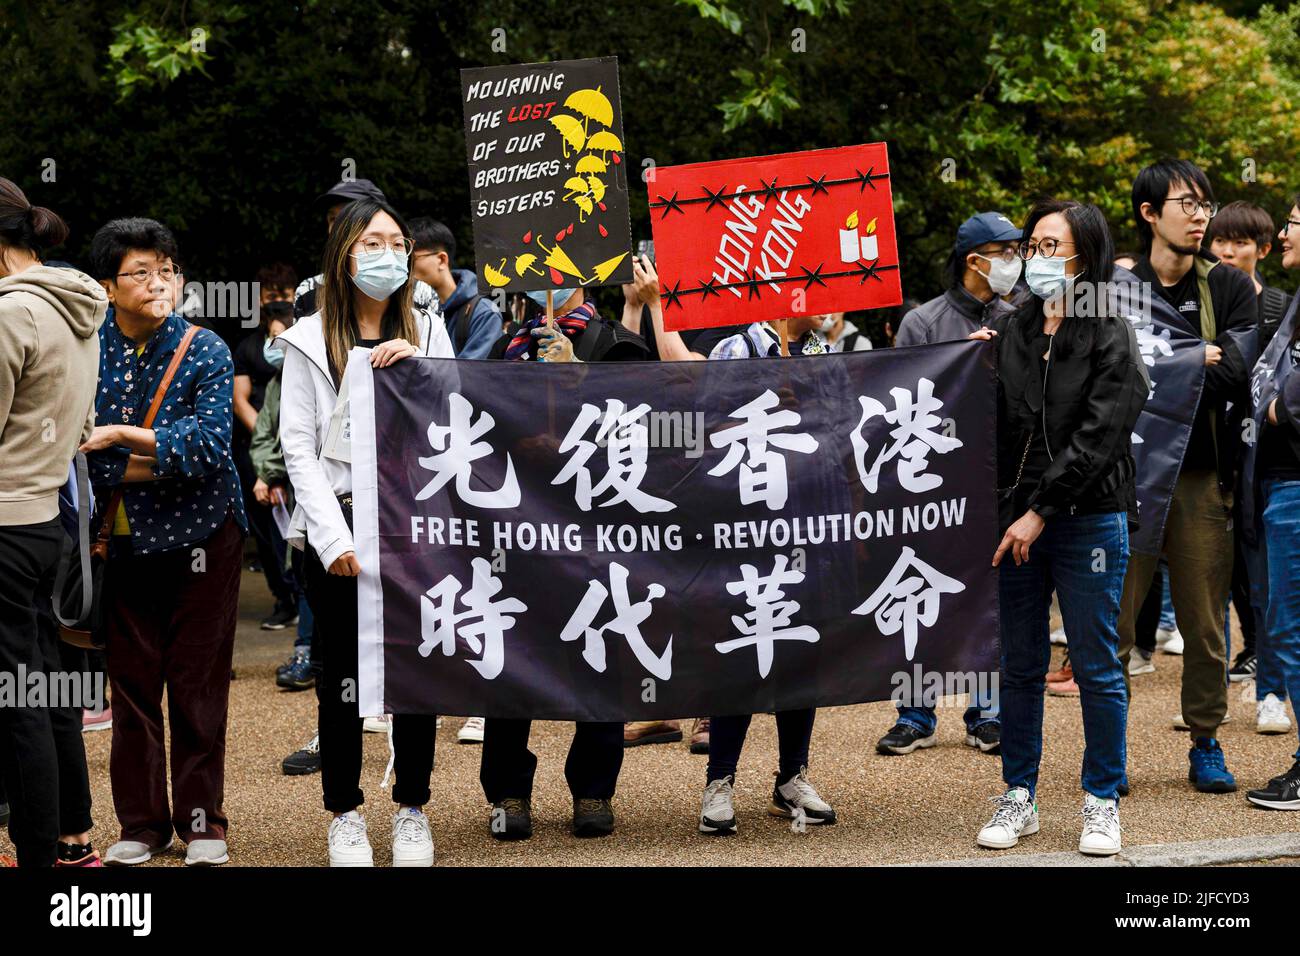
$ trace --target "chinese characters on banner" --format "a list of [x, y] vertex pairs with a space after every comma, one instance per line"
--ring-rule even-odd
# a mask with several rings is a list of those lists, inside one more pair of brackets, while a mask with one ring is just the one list
[[474, 237], [480, 291], [499, 289], [511, 292], [631, 282], [632, 276], [626, 164], [616, 57], [461, 70]]
[[886, 146], [873, 144], [660, 168], [647, 188], [667, 330], [681, 330], [736, 324], [738, 315], [751, 322], [897, 305], [902, 301]]
[[950, 343], [931, 348], [786, 361], [542, 366], [414, 358], [374, 372], [362, 358], [351, 365], [355, 528], [360, 562], [360, 702], [364, 712], [469, 714], [573, 720], [615, 720], [775, 710], [887, 699], [899, 673], [975, 674], [997, 668], [997, 572], [989, 564], [996, 542], [993, 350], [980, 343]]

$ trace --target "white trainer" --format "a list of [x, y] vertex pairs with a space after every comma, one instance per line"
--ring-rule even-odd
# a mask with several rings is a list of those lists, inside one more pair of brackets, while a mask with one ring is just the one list
[[775, 787], [769, 809], [769, 814], [791, 820], [800, 814], [807, 825], [832, 825], [837, 822], [834, 809], [821, 797], [807, 778], [807, 766], [801, 768], [800, 772], [785, 783]]
[[420, 808], [408, 807], [400, 810], [393, 818], [392, 866], [397, 867], [433, 867], [435, 851], [428, 820]]
[[1153, 655], [1149, 656], [1140, 649], [1135, 647], [1131, 653], [1128, 669], [1129, 676], [1137, 676], [1149, 673], [1154, 673], [1156, 669], [1153, 659]]
[[1291, 729], [1291, 722], [1287, 714], [1285, 703], [1278, 698], [1275, 694], [1269, 693], [1265, 698], [1257, 703], [1257, 723], [1256, 732], [1260, 734], [1275, 734], [1288, 733]]
[[1049, 640], [1052, 645], [1067, 645], [1067, 637], [1064, 627], [1058, 627], [1050, 633]]
[[335, 818], [331, 823], [328, 833], [330, 867], [373, 867], [373, 853], [368, 838], [365, 818], [358, 812], [354, 810]]
[[699, 832], [711, 835], [730, 835], [736, 832], [737, 825], [734, 808], [733, 777], [729, 776], [709, 782], [703, 794]]
[[977, 834], [977, 843], [981, 846], [992, 849], [1006, 849], [1016, 846], [1020, 837], [1036, 834], [1039, 830], [1039, 818], [1036, 802], [1032, 801], [1027, 789], [1018, 787], [1008, 790], [1005, 794], [990, 798], [995, 804], [996, 809], [992, 818]]
[[465, 722], [458, 732], [457, 737], [458, 743], [482, 743], [484, 739], [485, 718], [480, 716], [466, 718]]
[[1184, 651], [1184, 639], [1176, 625], [1173, 629], [1158, 628], [1156, 635], [1156, 649], [1162, 652], [1173, 655], [1182, 655]]
[[1099, 798], [1090, 793], [1086, 793], [1082, 812], [1084, 823], [1078, 850], [1085, 855], [1100, 856], [1116, 855], [1121, 850], [1121, 830], [1118, 815], [1117, 800]]

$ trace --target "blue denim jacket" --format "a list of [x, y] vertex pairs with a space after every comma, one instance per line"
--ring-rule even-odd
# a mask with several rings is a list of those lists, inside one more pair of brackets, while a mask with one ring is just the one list
[[[91, 480], [102, 505], [120, 484], [124, 489], [123, 504], [130, 526], [135, 553], [163, 552], [187, 547], [210, 537], [232, 513], [242, 530], [247, 531], [240, 484], [231, 454], [233, 363], [228, 346], [211, 330], [199, 329], [170, 385], [152, 426], [157, 446], [156, 481], [121, 484], [130, 451], [121, 445], [88, 454]], [[173, 312], [154, 333], [138, 357], [137, 344], [119, 331], [111, 305], [100, 331], [99, 387], [96, 398], [96, 425], [141, 424], [154, 393], [189, 323]]]

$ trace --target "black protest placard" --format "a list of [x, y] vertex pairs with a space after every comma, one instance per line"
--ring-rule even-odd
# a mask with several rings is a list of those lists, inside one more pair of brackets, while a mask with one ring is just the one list
[[467, 69], [461, 72], [477, 272], [480, 290], [500, 289], [511, 292], [631, 282], [632, 272], [626, 165], [616, 57]]

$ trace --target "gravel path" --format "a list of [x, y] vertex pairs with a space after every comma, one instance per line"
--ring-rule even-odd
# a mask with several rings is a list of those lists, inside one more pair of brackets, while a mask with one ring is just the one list
[[[750, 865], [885, 864], [971, 857], [980, 853], [973, 836], [989, 815], [988, 797], [1000, 791], [1000, 761], [963, 746], [962, 700], [940, 711], [939, 746], [904, 757], [879, 757], [873, 743], [891, 724], [893, 709], [888, 703], [822, 710], [814, 732], [812, 780], [838, 811], [840, 824], [799, 834], [766, 813], [776, 754], [774, 721], [768, 715], [755, 718], [741, 763], [737, 792], [739, 834], [730, 838], [701, 837], [695, 829], [706, 758], [690, 755], [684, 743], [628, 749], [615, 804], [618, 823], [613, 837], [579, 841], [567, 833], [571, 804], [561, 773], [571, 724], [535, 723], [532, 746], [539, 757], [532, 840], [500, 845], [487, 834], [487, 808], [478, 783], [479, 747], [455, 743], [460, 718], [448, 717], [439, 733], [431, 815], [439, 865]], [[258, 631], [257, 622], [269, 609], [259, 576], [246, 574], [231, 705], [226, 791], [232, 865], [325, 865], [327, 816], [320, 804], [319, 776], [285, 777], [279, 772], [282, 757], [306, 742], [314, 727], [315, 694], [282, 692], [274, 687], [274, 667], [288, 655], [291, 635]], [[1129, 736], [1129, 772], [1133, 793], [1121, 806], [1125, 846], [1300, 831], [1300, 816], [1251, 808], [1242, 795], [1198, 795], [1186, 781], [1188, 735], [1170, 729], [1178, 704], [1181, 658], [1157, 654], [1157, 673], [1136, 678]], [[1043, 829], [1010, 854], [1075, 850], [1079, 833], [1081, 730], [1078, 700], [1046, 698], [1045, 753], [1039, 795]], [[1289, 767], [1296, 735], [1265, 737], [1254, 734], [1254, 705], [1235, 684], [1230, 693], [1231, 721], [1220, 735], [1241, 792]], [[385, 736], [367, 734], [363, 780], [377, 865], [388, 864], [392, 805], [378, 788], [388, 756]], [[94, 843], [103, 851], [116, 837], [107, 770], [111, 732], [85, 736], [95, 804]], [[148, 865], [180, 865], [181, 855], [171, 854]], [[0, 855], [13, 852], [0, 831]]]

